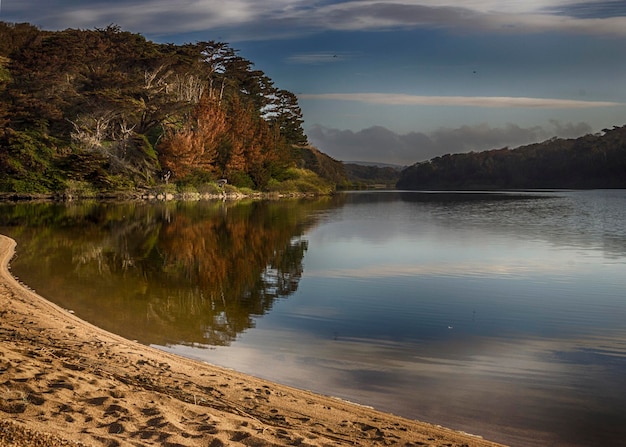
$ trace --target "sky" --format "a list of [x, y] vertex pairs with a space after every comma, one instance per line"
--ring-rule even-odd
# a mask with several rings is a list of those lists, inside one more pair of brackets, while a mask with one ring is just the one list
[[157, 42], [181, 44], [189, 42], [214, 40], [226, 42], [271, 78], [277, 87], [297, 94], [303, 113], [305, 132], [313, 145], [338, 160], [410, 165], [442, 154], [515, 147], [556, 137], [571, 138], [626, 124], [626, 1], [559, 0], [138, 0], [0, 0], [0, 21], [27, 22], [48, 30], [102, 28], [113, 24]]

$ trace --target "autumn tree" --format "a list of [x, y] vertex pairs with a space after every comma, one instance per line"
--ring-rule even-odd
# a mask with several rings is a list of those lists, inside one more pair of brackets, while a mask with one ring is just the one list
[[[28, 24], [7, 24], [0, 22], [0, 136], [0, 177], [12, 180], [1, 184], [39, 191], [63, 187], [63, 181], [76, 180], [92, 183], [98, 188], [123, 188], [154, 185], [161, 178], [156, 174], [165, 168], [175, 174], [172, 180], [181, 179], [197, 171], [207, 173], [203, 178], [226, 176], [235, 183], [263, 189], [271, 179], [277, 180], [291, 166], [305, 166], [297, 160], [303, 153], [294, 146], [306, 144], [306, 137], [302, 129], [302, 114], [294, 94], [276, 88], [270, 78], [226, 43], [210, 41], [181, 45], [152, 43], [140, 35], [124, 31], [115, 25], [93, 30], [42, 31]], [[34, 173], [24, 167], [40, 166]], [[36, 177], [44, 174], [55, 181]]]
[[218, 153], [218, 144], [221, 140], [227, 127], [227, 121], [225, 112], [216, 99], [205, 95], [192, 111], [181, 128], [168, 127], [163, 140], [159, 147], [159, 156], [163, 168], [169, 170], [178, 178], [182, 178], [196, 171], [216, 172], [216, 164]]

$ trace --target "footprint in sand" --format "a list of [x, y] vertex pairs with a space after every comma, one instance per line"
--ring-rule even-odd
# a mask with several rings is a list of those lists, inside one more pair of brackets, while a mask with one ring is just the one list
[[86, 398], [85, 402], [91, 405], [97, 406], [101, 406], [110, 398], [107, 396], [101, 396], [103, 397], [98, 397], [87, 399]]

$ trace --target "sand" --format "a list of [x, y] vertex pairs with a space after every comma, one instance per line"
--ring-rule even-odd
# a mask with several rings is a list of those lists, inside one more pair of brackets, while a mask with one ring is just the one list
[[0, 236], [0, 447], [9, 445], [30, 446], [238, 446], [316, 446], [369, 445], [486, 447], [499, 445], [475, 436], [399, 417], [333, 398], [281, 385], [222, 368], [170, 354], [114, 335], [83, 321], [31, 291], [11, 276], [7, 266], [16, 249], [14, 240]]

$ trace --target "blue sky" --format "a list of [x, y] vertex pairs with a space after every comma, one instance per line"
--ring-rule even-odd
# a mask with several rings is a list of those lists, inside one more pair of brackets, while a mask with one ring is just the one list
[[306, 133], [313, 144], [337, 159], [381, 162], [407, 165], [443, 154], [523, 145], [553, 137], [574, 137], [626, 124], [626, 1], [530, 0], [187, 0], [0, 0], [0, 19], [9, 22], [29, 22], [44, 29], [93, 28], [115, 24], [159, 42], [181, 43], [215, 39], [227, 42], [268, 75], [278, 87], [297, 93], [304, 116]]

